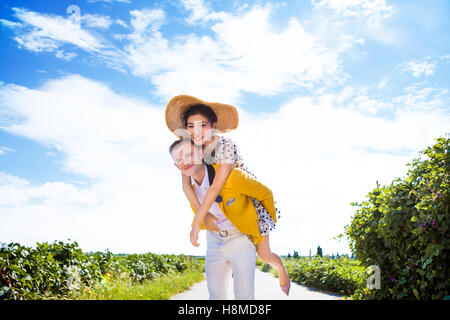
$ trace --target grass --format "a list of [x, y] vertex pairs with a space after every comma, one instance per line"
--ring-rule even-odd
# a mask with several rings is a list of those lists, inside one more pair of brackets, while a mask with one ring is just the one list
[[145, 281], [141, 283], [133, 283], [128, 276], [120, 277], [109, 279], [105, 277], [102, 282], [91, 287], [84, 287], [78, 291], [74, 291], [70, 294], [62, 297], [48, 296], [45, 299], [72, 300], [168, 300], [172, 296], [188, 289], [195, 283], [203, 280], [204, 276], [202, 271], [194, 270], [188, 270], [181, 274], [173, 275], [166, 275], [150, 281]]
[[92, 300], [168, 300], [171, 296], [188, 289], [195, 283], [205, 279], [202, 273], [198, 271], [188, 271], [180, 275], [174, 276], [166, 276], [150, 281], [145, 281], [141, 284], [131, 284], [128, 279], [117, 279], [106, 284], [101, 284], [95, 288], [82, 292], [79, 299]]

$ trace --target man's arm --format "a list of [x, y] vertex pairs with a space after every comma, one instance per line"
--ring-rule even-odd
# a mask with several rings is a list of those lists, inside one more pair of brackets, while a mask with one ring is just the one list
[[182, 187], [185, 194], [189, 201], [191, 206], [195, 213], [196, 212], [197, 212], [200, 207], [200, 203], [190, 183], [191, 180], [190, 177], [183, 174], [181, 174], [182, 176]]

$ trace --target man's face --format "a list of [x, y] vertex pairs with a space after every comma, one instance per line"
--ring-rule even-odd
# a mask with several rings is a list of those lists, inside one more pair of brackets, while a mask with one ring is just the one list
[[198, 171], [203, 167], [202, 160], [202, 149], [194, 148], [194, 145], [190, 141], [186, 141], [181, 143], [177, 146], [175, 148], [172, 152], [172, 157], [174, 161], [175, 166], [184, 174], [188, 176], [192, 176], [198, 173]]

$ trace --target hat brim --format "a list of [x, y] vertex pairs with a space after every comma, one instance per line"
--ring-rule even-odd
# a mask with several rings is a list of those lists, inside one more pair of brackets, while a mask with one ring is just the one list
[[174, 132], [174, 134], [178, 136], [175, 131], [175, 130], [184, 128], [181, 117], [182, 113], [190, 106], [194, 104], [201, 103], [210, 106], [217, 115], [217, 123], [216, 128], [223, 133], [229, 131], [236, 129], [238, 125], [238, 113], [235, 107], [231, 106], [231, 105], [214, 102], [206, 102], [192, 96], [186, 95], [180, 95], [171, 99], [166, 107], [165, 116], [166, 123], [170, 131]]

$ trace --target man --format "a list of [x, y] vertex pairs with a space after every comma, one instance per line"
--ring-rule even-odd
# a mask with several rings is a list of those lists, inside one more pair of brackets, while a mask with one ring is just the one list
[[[254, 281], [256, 252], [254, 247], [264, 239], [259, 233], [258, 218], [255, 208], [250, 198], [258, 199], [269, 212], [275, 216], [276, 211], [271, 190], [241, 170], [234, 168], [231, 172], [214, 204], [209, 211], [215, 221], [219, 231], [207, 230], [207, 248], [205, 264], [205, 269], [210, 300], [227, 299], [227, 286], [230, 272], [233, 271], [235, 299], [242, 300], [254, 299]], [[192, 184], [199, 201], [202, 202], [214, 178], [218, 165], [208, 165], [201, 161], [203, 154], [202, 149], [195, 146], [190, 139], [176, 140], [169, 149], [176, 166], [184, 174], [191, 177]], [[207, 216], [205, 222], [212, 218]], [[192, 241], [195, 246], [197, 238]], [[201, 229], [205, 229], [203, 222]], [[196, 155], [200, 159], [195, 159]]]

